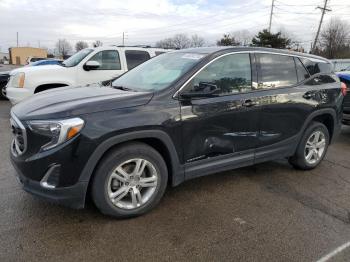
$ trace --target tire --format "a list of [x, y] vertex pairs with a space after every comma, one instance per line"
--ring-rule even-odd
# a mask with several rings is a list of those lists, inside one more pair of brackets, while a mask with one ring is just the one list
[[3, 93], [3, 87], [0, 87], [0, 100], [9, 100], [7, 98]]
[[[139, 216], [153, 209], [161, 199], [166, 189], [168, 177], [168, 172], [166, 164], [161, 155], [153, 148], [143, 143], [129, 143], [118, 148], [107, 154], [100, 163], [94, 175], [92, 183], [92, 198], [96, 206], [103, 214], [112, 216], [118, 218], [125, 218]], [[136, 172], [137, 164], [139, 164], [141, 172]]]
[[[289, 158], [289, 163], [298, 169], [305, 170], [310, 170], [315, 168], [323, 159], [327, 151], [329, 143], [329, 134], [328, 130], [325, 125], [319, 122], [312, 122], [305, 131], [301, 139], [296, 151], [295, 155]], [[317, 144], [311, 141], [315, 140], [315, 136], [318, 132], [319, 138]], [[322, 151], [320, 151], [323, 143], [320, 142], [324, 140], [324, 146]], [[311, 154], [311, 158], [307, 159]]]

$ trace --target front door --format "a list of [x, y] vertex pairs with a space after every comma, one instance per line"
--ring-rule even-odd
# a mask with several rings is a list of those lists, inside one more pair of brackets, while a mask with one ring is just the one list
[[[256, 78], [255, 63], [252, 63], [250, 54], [246, 53], [224, 55], [208, 65], [194, 77], [180, 93], [183, 147], [183, 153], [185, 165], [187, 164], [186, 177], [190, 177], [204, 175], [209, 172], [201, 170], [201, 166], [206, 166], [210, 163], [210, 168], [216, 170], [216, 163], [221, 167], [248, 165], [253, 163], [254, 159], [254, 151], [257, 140], [258, 131], [259, 108], [256, 102], [255, 94], [252, 89], [253, 83]], [[210, 88], [213, 92], [203, 98], [203, 90]], [[190, 99], [183, 98], [186, 92], [192, 94]], [[198, 92], [198, 97], [192, 95]]]
[[124, 72], [118, 50], [105, 50], [97, 53], [87, 61], [97, 61], [100, 65], [100, 67], [96, 69], [87, 71], [85, 70], [82, 64], [78, 74], [78, 83], [82, 85], [95, 83], [112, 79], [120, 75]]

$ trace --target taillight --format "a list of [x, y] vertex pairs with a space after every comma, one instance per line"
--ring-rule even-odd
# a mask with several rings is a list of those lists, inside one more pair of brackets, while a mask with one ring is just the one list
[[345, 95], [346, 97], [347, 91], [347, 87], [345, 83], [341, 82], [341, 91], [344, 97]]

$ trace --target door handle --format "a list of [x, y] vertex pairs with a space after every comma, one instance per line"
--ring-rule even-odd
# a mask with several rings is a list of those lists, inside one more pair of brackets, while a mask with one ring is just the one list
[[250, 107], [254, 106], [258, 104], [256, 101], [253, 101], [249, 99], [247, 100], [245, 100], [242, 104], [242, 106], [249, 107]]

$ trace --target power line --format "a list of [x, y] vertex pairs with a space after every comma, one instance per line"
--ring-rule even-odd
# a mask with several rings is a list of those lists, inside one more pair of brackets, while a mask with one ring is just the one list
[[332, 10], [327, 8], [327, 4], [328, 0], [325, 0], [324, 5], [324, 7], [323, 8], [318, 6], [317, 8], [321, 10], [322, 10], [321, 18], [320, 21], [318, 29], [316, 35], [312, 49], [312, 51], [315, 51], [316, 46], [318, 39], [320, 31], [324, 16], [326, 11], [330, 11]]

